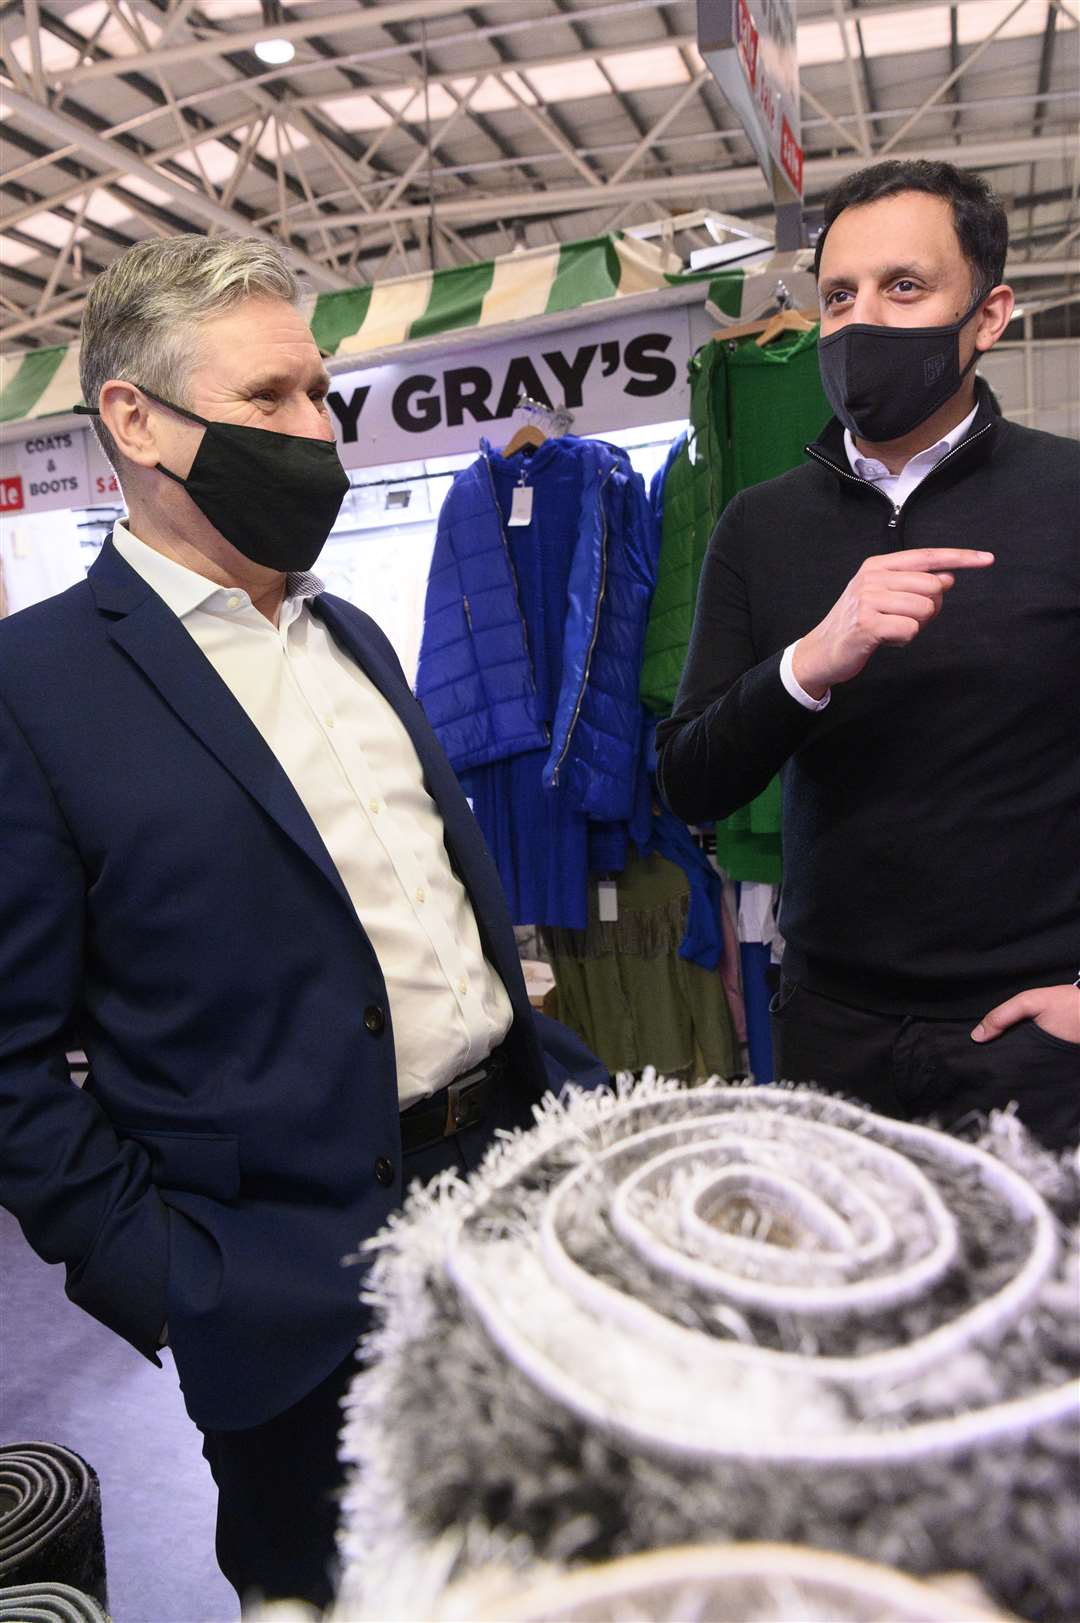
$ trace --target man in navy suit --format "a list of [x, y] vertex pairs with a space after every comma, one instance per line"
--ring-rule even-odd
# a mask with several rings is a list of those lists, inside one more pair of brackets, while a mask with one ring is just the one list
[[[525, 1123], [546, 1085], [545, 1067], [496, 873], [456, 781], [378, 626], [308, 574], [347, 490], [325, 404], [329, 381], [283, 258], [266, 244], [186, 236], [138, 244], [97, 279], [86, 304], [81, 359], [83, 389], [128, 506], [84, 584], [2, 623], [0, 635], [0, 1188], [38, 1253], [66, 1265], [68, 1296], [153, 1359], [168, 1344], [219, 1489], [218, 1560], [239, 1591], [330, 1600], [338, 1407], [363, 1322], [357, 1271], [341, 1264], [393, 1212], [411, 1178], [475, 1165], [495, 1126]], [[90, 1058], [86, 1087], [69, 1082], [64, 1052], [79, 1042]]]

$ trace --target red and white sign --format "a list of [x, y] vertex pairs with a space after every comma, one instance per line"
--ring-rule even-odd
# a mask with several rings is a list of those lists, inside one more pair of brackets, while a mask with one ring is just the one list
[[752, 89], [756, 89], [758, 49], [758, 32], [745, 0], [737, 0], [737, 46], [744, 71]]
[[803, 195], [803, 175], [804, 153], [802, 148], [791, 129], [787, 117], [783, 116], [782, 121], [780, 147], [780, 163], [798, 196]]
[[18, 475], [0, 478], [0, 514], [20, 512], [24, 510], [25, 500], [22, 479]]
[[736, 111], [760, 164], [769, 179], [777, 204], [794, 200], [785, 195], [790, 187], [795, 199], [801, 199], [803, 186], [803, 153], [800, 141], [800, 128], [796, 7], [792, 0], [698, 0], [699, 46], [723, 93]]

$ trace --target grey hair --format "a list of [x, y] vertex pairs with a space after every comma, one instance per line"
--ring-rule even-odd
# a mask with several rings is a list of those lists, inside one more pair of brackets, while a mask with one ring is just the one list
[[[297, 280], [277, 246], [263, 240], [182, 234], [140, 242], [125, 252], [95, 280], [85, 303], [81, 324], [80, 379], [85, 402], [96, 408], [101, 387], [109, 378], [133, 382], [186, 406], [189, 373], [197, 355], [196, 332], [199, 325], [250, 296], [271, 296], [295, 306], [301, 294]], [[99, 417], [93, 423], [104, 454], [115, 467], [120, 454], [113, 438]]]

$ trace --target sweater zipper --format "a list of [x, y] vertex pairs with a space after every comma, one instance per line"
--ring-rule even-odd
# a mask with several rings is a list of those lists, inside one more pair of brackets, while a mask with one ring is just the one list
[[560, 770], [569, 750], [573, 734], [581, 711], [590, 673], [592, 659], [598, 638], [601, 612], [605, 596], [608, 561], [608, 530], [604, 500], [604, 493], [607, 482], [615, 471], [613, 466], [601, 482], [599, 493], [601, 520], [601, 576], [593, 625], [583, 674], [573, 714], [568, 728], [564, 745], [552, 773], [552, 787], [558, 787]]
[[[532, 693], [536, 695], [535, 669], [530, 649], [527, 623], [522, 608], [518, 581], [511, 554], [489, 459], [486, 453], [483, 458], [487, 475], [513, 589], [525, 649], [529, 666], [529, 674]], [[550, 728], [546, 722], [541, 722], [546, 744], [551, 742]], [[471, 634], [472, 630], [471, 615], [466, 597], [465, 611]]]
[[[902, 506], [894, 503], [888, 495], [871, 482], [841, 468], [825, 455], [808, 445], [803, 448], [807, 454], [838, 476], [870, 489], [889, 506], [891, 515], [886, 525], [887, 530], [897, 531], [901, 526]], [[993, 423], [987, 423], [983, 428], [968, 436], [946, 454], [924, 477], [907, 498], [909, 502], [928, 481], [954, 456], [991, 430]]]

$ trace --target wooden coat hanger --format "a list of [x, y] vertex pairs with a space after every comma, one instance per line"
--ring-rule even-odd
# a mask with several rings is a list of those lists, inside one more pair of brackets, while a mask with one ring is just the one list
[[525, 447], [530, 447], [535, 450], [545, 443], [547, 437], [539, 427], [532, 423], [526, 423], [519, 427], [510, 440], [504, 447], [501, 454], [505, 458], [509, 458]]
[[712, 336], [715, 340], [732, 340], [758, 334], [757, 341], [759, 347], [766, 345], [781, 333], [788, 330], [804, 332], [811, 330], [819, 318], [818, 311], [811, 309], [783, 309], [770, 316], [715, 330]]
[[763, 331], [756, 339], [756, 347], [764, 347], [785, 331], [810, 332], [817, 322], [817, 312], [789, 308], [785, 308], [773, 315]]

